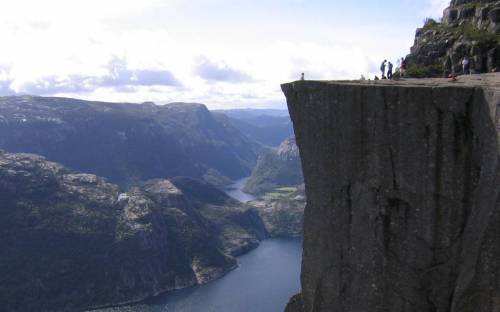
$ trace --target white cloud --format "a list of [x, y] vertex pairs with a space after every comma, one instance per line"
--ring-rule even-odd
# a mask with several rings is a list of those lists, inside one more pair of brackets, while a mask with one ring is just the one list
[[444, 9], [448, 7], [450, 3], [450, 0], [427, 0], [428, 4], [428, 9], [423, 13], [425, 13], [425, 17], [440, 18], [442, 17]]
[[[3, 89], [3, 93], [11, 93], [11, 92], [44, 95], [50, 95], [64, 93], [90, 93], [94, 90], [100, 88], [114, 88], [115, 91], [122, 92], [133, 92], [135, 86], [163, 86], [178, 87], [182, 84], [176, 79], [172, 73], [167, 70], [153, 69], [142, 69], [130, 70], [125, 59], [121, 59], [115, 56], [108, 62], [107, 73], [101, 76], [95, 76], [78, 74], [64, 75], [52, 75], [39, 77], [35, 79], [26, 80], [22, 82], [7, 80]], [[10, 92], [8, 86], [7, 82], [10, 86]]]
[[[310, 28], [300, 27], [293, 19], [288, 21], [272, 17], [270, 21], [236, 24], [237, 17], [228, 16], [229, 22], [216, 17], [206, 20], [208, 12], [197, 13], [198, 5], [213, 6], [212, 1], [202, 0], [185, 1], [171, 0], [18, 0], [0, 2], [0, 36], [2, 43], [0, 58], [0, 94], [6, 94], [13, 91], [77, 97], [95, 100], [138, 102], [151, 100], [162, 103], [174, 101], [189, 101], [206, 103], [212, 107], [233, 106], [257, 106], [284, 105], [284, 99], [280, 89], [280, 83], [299, 78], [301, 72], [305, 72], [307, 79], [337, 79], [358, 78], [362, 73], [369, 76], [376, 73], [380, 59], [394, 59], [407, 51], [412, 41], [413, 29], [407, 33], [398, 27], [379, 27], [375, 25], [347, 25]], [[291, 0], [295, 4], [307, 4], [302, 0]], [[220, 6], [224, 0], [218, 0]]]
[[200, 57], [197, 61], [193, 73], [198, 76], [208, 81], [214, 81], [225, 82], [238, 83], [252, 80], [250, 76], [236, 69], [230, 67], [222, 62], [214, 62], [204, 57]]

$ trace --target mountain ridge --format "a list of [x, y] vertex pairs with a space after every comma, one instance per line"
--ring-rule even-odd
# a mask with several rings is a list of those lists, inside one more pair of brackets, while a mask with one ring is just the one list
[[213, 110], [218, 115], [223, 115], [227, 116], [230, 122], [239, 130], [248, 137], [257, 142], [265, 146], [276, 147], [284, 140], [293, 134], [292, 126], [288, 111], [284, 110], [254, 109], [230, 109], [228, 110]]
[[183, 175], [198, 177], [219, 185], [227, 184], [232, 180], [248, 175], [256, 160], [260, 146], [245, 137], [228, 122], [223, 122], [213, 116], [203, 104], [194, 104], [174, 103], [170, 105], [158, 106], [150, 103], [140, 104], [95, 102], [63, 98], [51, 98], [27, 96], [0, 97], [0, 148], [14, 152], [25, 152], [39, 154], [79, 171], [94, 173], [108, 178], [112, 181], [124, 185], [128, 185], [151, 179]]

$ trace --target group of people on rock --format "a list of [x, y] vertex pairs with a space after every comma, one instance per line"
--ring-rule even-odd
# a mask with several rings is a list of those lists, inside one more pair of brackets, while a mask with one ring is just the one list
[[[380, 68], [382, 76], [381, 80], [382, 79], [393, 79], [394, 69], [394, 65], [390, 61], [384, 60], [381, 65]], [[398, 65], [396, 69], [397, 72], [399, 72], [399, 77], [403, 78], [404, 77], [405, 77], [407, 66], [406, 60], [403, 58], [399, 59], [398, 60]], [[377, 76], [376, 79], [378, 78]]]
[[[394, 66], [392, 62], [385, 60], [382, 63], [380, 67], [381, 74], [381, 78], [375, 75], [375, 80], [386, 79], [390, 80], [394, 78], [394, 73], [400, 74], [396, 77], [400, 78], [404, 78], [406, 76], [407, 66], [407, 60], [403, 57], [397, 60], [398, 64], [394, 72]], [[469, 75], [474, 73], [474, 68], [472, 63], [472, 59], [465, 55], [460, 64], [462, 67], [462, 75]], [[456, 81], [457, 74], [453, 73], [448, 76]], [[491, 72], [499, 72], [500, 68], [496, 67], [491, 70]], [[302, 73], [300, 79], [304, 81], [304, 73]], [[366, 80], [366, 78], [362, 75], [360, 80]]]

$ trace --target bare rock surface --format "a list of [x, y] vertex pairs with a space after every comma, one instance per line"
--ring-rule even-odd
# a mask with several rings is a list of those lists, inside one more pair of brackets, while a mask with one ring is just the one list
[[472, 311], [487, 312], [500, 311], [500, 74], [460, 77], [457, 82], [441, 79], [389, 81], [298, 81], [282, 85], [292, 118], [303, 165], [307, 199], [304, 224], [304, 253], [301, 276], [302, 292], [291, 300], [286, 312], [350, 311], [419, 312], [449, 311], [458, 312]]
[[493, 71], [500, 71], [500, 0], [453, 0], [443, 14], [442, 22], [431, 19], [427, 20], [422, 28], [417, 28], [414, 44], [407, 58], [408, 66], [408, 74], [417, 77], [446, 77], [452, 73], [458, 74], [462, 72], [462, 61], [465, 56], [470, 60], [470, 70], [475, 73], [485, 73]]

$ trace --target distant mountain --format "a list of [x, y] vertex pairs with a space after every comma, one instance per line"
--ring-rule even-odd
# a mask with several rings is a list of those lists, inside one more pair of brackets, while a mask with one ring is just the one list
[[272, 192], [275, 188], [290, 186], [295, 186], [303, 183], [303, 178], [301, 162], [299, 151], [294, 137], [290, 137], [281, 143], [278, 149], [271, 149], [265, 152], [260, 156], [256, 166], [254, 169], [250, 178], [245, 186], [244, 191], [253, 194], [257, 194], [261, 195], [267, 192]]
[[249, 137], [261, 144], [274, 147], [278, 146], [281, 142], [292, 135], [293, 135], [293, 127], [287, 110], [250, 109], [242, 109], [240, 110], [218, 110], [213, 112], [225, 114], [236, 128]]
[[215, 112], [219, 112], [223, 113], [232, 118], [244, 119], [250, 117], [270, 116], [273, 117], [289, 117], [288, 109], [255, 109], [247, 108], [245, 109], [230, 109], [212, 110]]
[[256, 161], [259, 146], [238, 131], [228, 119], [210, 113], [203, 104], [174, 103], [163, 106], [158, 106], [151, 103], [137, 104], [94, 102], [63, 98], [54, 98], [22, 96], [20, 97], [0, 97], [0, 148], [13, 152], [36, 153], [76, 170], [96, 174], [107, 178], [116, 183], [127, 185], [148, 179], [178, 176], [189, 176], [202, 178], [215, 184], [223, 184], [235, 179], [249, 175]]
[[123, 193], [118, 186], [94, 175], [74, 172], [56, 163], [50, 162], [37, 155], [7, 153], [0, 151], [0, 264], [0, 301], [4, 311], [78, 311], [103, 306], [134, 302], [163, 292], [205, 283], [219, 277], [236, 266], [235, 256], [255, 247], [259, 240], [267, 236], [267, 231], [255, 209], [244, 207], [207, 183], [189, 178], [178, 178], [152, 181]]

